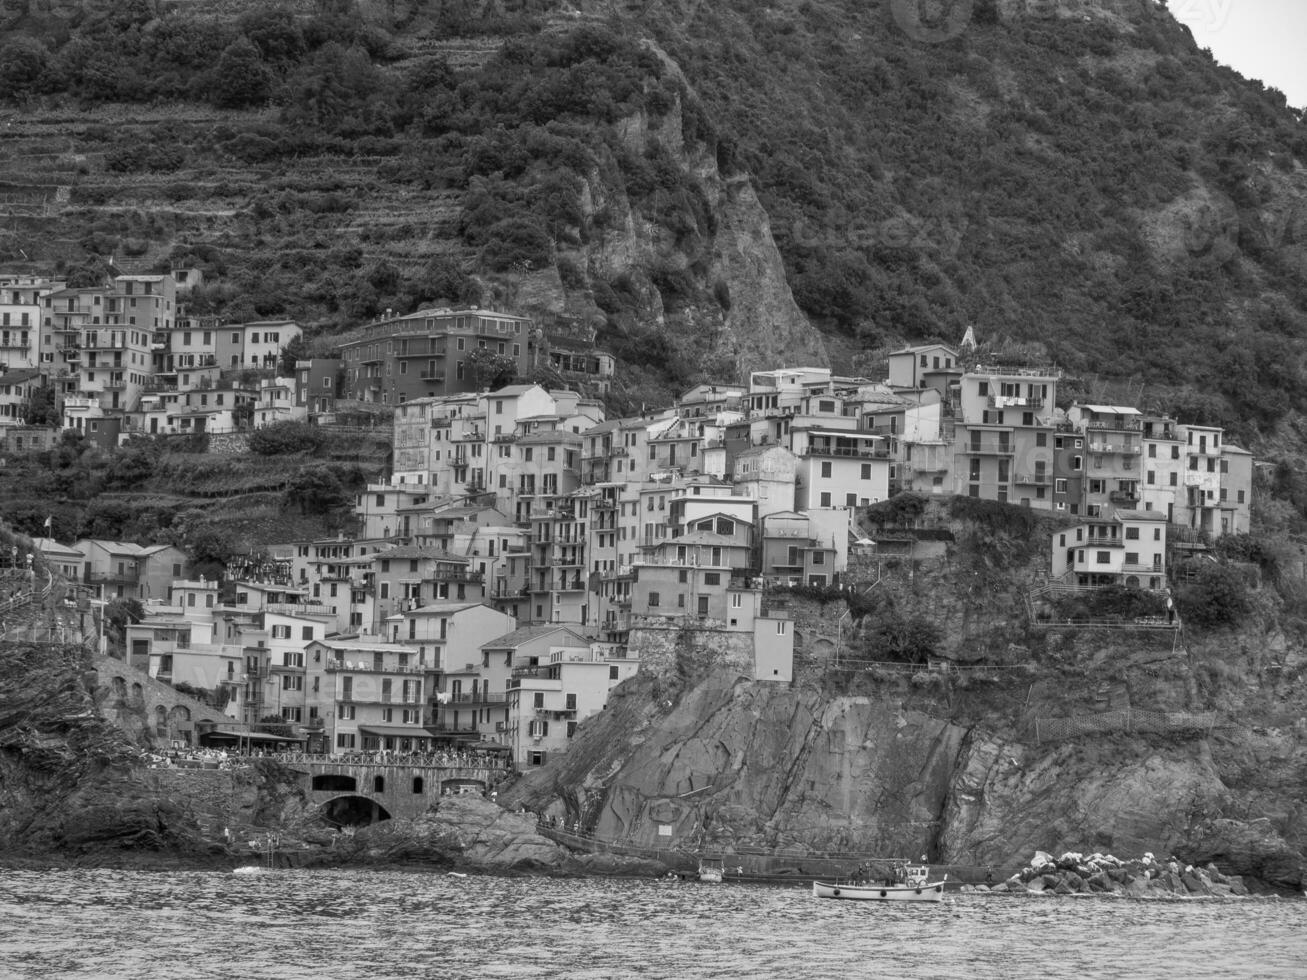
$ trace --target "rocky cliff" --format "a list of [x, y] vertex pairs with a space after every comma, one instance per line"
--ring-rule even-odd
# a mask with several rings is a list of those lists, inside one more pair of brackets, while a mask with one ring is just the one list
[[101, 714], [100, 705], [113, 698], [107, 677], [103, 688], [86, 652], [73, 646], [0, 643], [0, 852], [8, 862], [64, 862], [154, 867], [199, 866], [226, 867], [265, 860], [271, 840], [274, 861], [285, 866], [328, 866], [419, 862], [436, 866], [493, 872], [551, 870], [609, 873], [648, 870], [642, 862], [576, 858], [536, 833], [533, 816], [515, 815], [482, 798], [450, 798], [416, 820], [394, 821], [340, 834], [324, 824], [306, 800], [294, 774], [269, 758], [221, 771], [152, 768], [151, 755], [132, 739], [143, 727], [121, 716], [113, 723]]
[[[1307, 706], [1297, 682], [1305, 661], [1301, 641], [1278, 629], [1274, 595], [1258, 593], [1261, 612], [1238, 629], [1055, 625], [1030, 617], [1021, 586], [1038, 578], [1040, 550], [973, 520], [950, 522], [952, 539], [936, 558], [879, 565], [875, 590], [887, 595], [876, 615], [890, 618], [929, 600], [948, 629], [933, 665], [858, 662], [887, 657], [846, 638], [841, 647], [821, 635], [845, 609], [795, 609], [801, 635], [794, 685], [752, 682], [733, 670], [696, 663], [689, 651], [661, 675], [645, 673], [615, 690], [605, 712], [584, 724], [569, 754], [532, 773], [506, 794], [506, 800], [586, 824], [603, 838], [695, 851], [739, 846], [885, 855], [929, 854], [935, 862], [1014, 870], [1038, 850], [1171, 855], [1282, 889], [1302, 886], [1307, 833], [1301, 801], [1307, 784]], [[990, 563], [982, 588], [972, 582], [978, 564]]]

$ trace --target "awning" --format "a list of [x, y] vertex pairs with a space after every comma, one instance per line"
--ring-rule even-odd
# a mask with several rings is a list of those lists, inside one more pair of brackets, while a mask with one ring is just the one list
[[306, 741], [308, 736], [287, 736], [258, 732], [235, 732], [218, 730], [201, 734], [201, 737], [211, 741], [216, 740], [229, 741], [234, 744], [241, 741], [279, 743], [297, 743]]
[[430, 738], [430, 734], [424, 727], [416, 726], [360, 725], [358, 729], [360, 733], [370, 735], [386, 737], [409, 737]]

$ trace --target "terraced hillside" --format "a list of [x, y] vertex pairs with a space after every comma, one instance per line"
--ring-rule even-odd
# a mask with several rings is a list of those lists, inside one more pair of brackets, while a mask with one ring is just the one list
[[0, 260], [95, 273], [93, 255], [145, 266], [194, 262], [210, 276], [191, 307], [236, 318], [291, 315], [336, 331], [380, 313], [448, 299], [483, 299], [595, 338], [623, 359], [619, 402], [663, 401], [673, 386], [782, 362], [839, 363], [874, 374], [882, 351], [905, 341], [958, 338], [967, 325], [1071, 369], [1068, 394], [1113, 397], [1144, 388], [1147, 406], [1229, 426], [1246, 442], [1297, 451], [1307, 325], [1307, 130], [1280, 94], [1217, 65], [1154, 0], [988, 0], [920, 8], [902, 2], [762, 4], [749, 0], [535, 0], [490, 4], [396, 0], [113, 2], [98, 0], [10, 0], [0, 11], [5, 43], [0, 92], [8, 91], [0, 191], [9, 218], [0, 234]]

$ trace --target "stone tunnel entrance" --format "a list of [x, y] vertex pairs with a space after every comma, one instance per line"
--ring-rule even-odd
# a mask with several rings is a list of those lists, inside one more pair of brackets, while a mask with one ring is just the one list
[[391, 819], [390, 813], [378, 803], [365, 797], [355, 795], [338, 797], [322, 805], [321, 812], [322, 819], [330, 825], [339, 827], [350, 826], [365, 826]]

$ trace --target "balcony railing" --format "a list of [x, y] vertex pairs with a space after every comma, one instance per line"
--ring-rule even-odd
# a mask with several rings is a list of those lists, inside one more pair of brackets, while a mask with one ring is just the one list
[[991, 408], [1030, 408], [1037, 409], [1043, 407], [1044, 401], [1042, 397], [1036, 396], [1006, 396], [999, 394], [991, 394], [988, 399], [988, 403]]
[[329, 607], [323, 604], [310, 604], [270, 603], [265, 607], [265, 611], [273, 614], [297, 616], [332, 616], [336, 613]]
[[87, 573], [85, 579], [86, 583], [91, 585], [102, 584], [137, 584], [140, 580], [140, 573], [134, 569], [126, 569], [122, 571], [99, 571], [93, 570]]
[[1125, 505], [1134, 505], [1138, 503], [1140, 499], [1139, 495], [1135, 492], [1123, 491], [1112, 491], [1109, 495], [1109, 500], [1114, 503]]
[[479, 691], [475, 693], [463, 692], [449, 695], [446, 705], [473, 705], [496, 704], [506, 702], [507, 696], [505, 691]]
[[1137, 444], [1125, 442], [1110, 442], [1089, 440], [1087, 449], [1088, 453], [1134, 455], [1141, 455], [1142, 447]]
[[867, 459], [887, 459], [891, 456], [888, 450], [880, 449], [867, 449], [847, 447], [814, 446], [809, 445], [804, 452], [804, 456], [833, 457]]
[[1016, 475], [1014, 482], [1022, 485], [1049, 486], [1052, 482], [1052, 476], [1048, 473], [1039, 472], [1031, 474], [1027, 473], [1021, 473]]
[[1014, 450], [1013, 444], [1004, 441], [984, 440], [974, 440], [969, 443], [964, 451], [970, 454], [995, 455], [1014, 455]]
[[457, 569], [436, 569], [420, 581], [453, 581], [479, 583], [483, 581], [484, 576], [482, 572], [466, 568]]
[[408, 665], [403, 666], [383, 664], [379, 666], [369, 661], [328, 660], [324, 669], [328, 672], [371, 673], [414, 675], [424, 674], [429, 669], [433, 669], [424, 664]]

